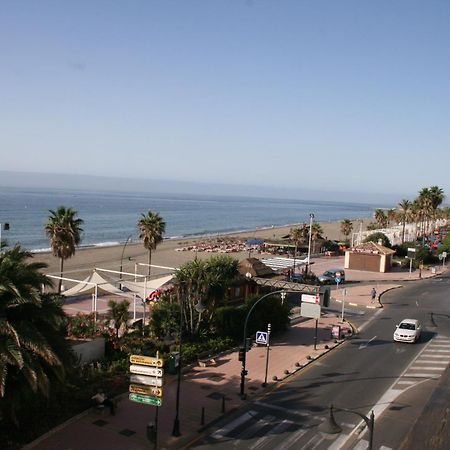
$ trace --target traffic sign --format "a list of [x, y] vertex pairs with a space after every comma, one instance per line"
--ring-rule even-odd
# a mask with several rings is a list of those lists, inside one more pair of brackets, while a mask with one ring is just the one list
[[150, 357], [141, 355], [130, 355], [130, 362], [133, 364], [138, 364], [142, 365], [158, 367], [162, 367], [163, 365], [163, 359], [159, 358]]
[[129, 399], [136, 402], [156, 406], [161, 406], [162, 404], [162, 399], [144, 395], [132, 393], [129, 394]]
[[320, 319], [321, 312], [321, 308], [320, 304], [314, 304], [306, 302], [306, 303], [302, 302], [301, 307], [301, 316], [311, 318]]
[[444, 259], [445, 258], [447, 257], [447, 252], [443, 252], [441, 253]]
[[338, 285], [341, 281], [341, 278], [337, 276], [336, 275], [335, 281]]
[[146, 375], [158, 377], [162, 377], [163, 375], [163, 369], [149, 366], [133, 364], [131, 364], [130, 367], [130, 372], [136, 374]]
[[163, 392], [162, 388], [158, 387], [149, 386], [134, 384], [130, 384], [129, 387], [129, 392], [138, 394], [154, 396], [155, 397], [162, 397]]
[[161, 387], [163, 384], [163, 380], [162, 378], [154, 377], [143, 375], [130, 375], [130, 381], [133, 383], [143, 384], [149, 386], [156, 386]]
[[267, 345], [268, 341], [268, 332], [258, 331], [256, 333], [256, 343], [258, 344], [262, 344]]
[[302, 294], [301, 297], [301, 301], [304, 302], [309, 303], [320, 304], [320, 296], [319, 294], [315, 295], [307, 294]]

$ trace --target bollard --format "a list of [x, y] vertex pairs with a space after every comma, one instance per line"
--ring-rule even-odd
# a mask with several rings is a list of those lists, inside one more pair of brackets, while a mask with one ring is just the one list
[[201, 415], [201, 425], [204, 425], [205, 421], [205, 408], [206, 407], [202, 406]]
[[225, 411], [225, 395], [222, 396], [222, 401], [221, 412], [224, 413]]

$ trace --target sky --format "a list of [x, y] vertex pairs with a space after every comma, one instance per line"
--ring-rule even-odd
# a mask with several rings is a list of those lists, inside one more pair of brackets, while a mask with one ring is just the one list
[[329, 192], [378, 193], [413, 198], [422, 187], [438, 185], [450, 196], [450, 120], [450, 2], [446, 0], [341, 0], [337, 1], [307, 0], [75, 0], [4, 0], [0, 1], [0, 170], [210, 183], [295, 190], [305, 188]]

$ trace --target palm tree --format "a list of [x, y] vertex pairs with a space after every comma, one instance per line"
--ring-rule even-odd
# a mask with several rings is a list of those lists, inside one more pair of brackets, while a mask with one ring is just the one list
[[411, 215], [412, 209], [412, 204], [409, 200], [405, 199], [404, 199], [399, 202], [398, 207], [398, 216], [401, 223], [402, 221], [402, 244], [404, 243], [405, 239], [405, 229], [406, 223], [411, 219], [412, 213]]
[[313, 255], [315, 252], [315, 245], [317, 240], [322, 236], [323, 232], [323, 230], [320, 224], [316, 222], [314, 222], [311, 227], [311, 238], [313, 245]]
[[[50, 241], [50, 243], [54, 256], [60, 257], [60, 276], [63, 277], [64, 260], [70, 258], [75, 254], [76, 248], [81, 243], [81, 234], [83, 230], [80, 226], [85, 222], [81, 219], [76, 217], [78, 212], [71, 208], [67, 208], [63, 206], [59, 206], [56, 211], [49, 210], [50, 214], [45, 225], [45, 231]], [[61, 293], [62, 279], [60, 279], [58, 286], [58, 293]]]
[[343, 219], [340, 223], [340, 230], [342, 234], [346, 237], [346, 240], [348, 240], [348, 238], [352, 232], [353, 230], [353, 224], [351, 220], [347, 219]]
[[108, 305], [109, 309], [107, 317], [110, 321], [111, 319], [114, 323], [114, 327], [116, 334], [116, 339], [120, 338], [119, 337], [119, 330], [123, 325], [126, 331], [128, 325], [129, 311], [129, 307], [130, 303], [128, 300], [124, 300], [121, 302], [117, 302], [113, 300], [109, 300]]
[[196, 260], [190, 261], [178, 268], [174, 275], [177, 292], [183, 315], [183, 321], [189, 334], [193, 335], [198, 334], [201, 325], [206, 316], [207, 321], [205, 325], [211, 323], [215, 310], [216, 305], [223, 302], [226, 298], [228, 288], [238, 273], [238, 261], [227, 255], [216, 255], [207, 260]]
[[150, 275], [151, 269], [151, 264], [152, 250], [155, 250], [157, 246], [163, 239], [163, 235], [165, 231], [166, 224], [159, 213], [154, 213], [150, 210], [148, 210], [147, 214], [141, 214], [141, 217], [137, 224], [139, 232], [139, 237], [143, 242], [144, 246], [148, 251], [148, 275]]
[[300, 245], [306, 243], [308, 239], [309, 229], [308, 229], [306, 224], [305, 223], [300, 227], [291, 228], [289, 234], [290, 240], [294, 243], [295, 247], [294, 252], [294, 265], [293, 274], [295, 274], [296, 261], [298, 248]]
[[387, 226], [387, 222], [388, 222], [387, 216], [383, 209], [376, 209], [374, 213], [374, 218], [379, 228], [384, 228]]
[[64, 376], [64, 365], [69, 361], [70, 355], [64, 332], [65, 316], [60, 298], [53, 295], [40, 295], [41, 286], [51, 286], [51, 281], [39, 271], [47, 266], [43, 263], [29, 262], [32, 255], [17, 246], [0, 255], [0, 415], [18, 425], [17, 412], [26, 406], [32, 397], [37, 395], [48, 396], [50, 385], [56, 381], [62, 381]]

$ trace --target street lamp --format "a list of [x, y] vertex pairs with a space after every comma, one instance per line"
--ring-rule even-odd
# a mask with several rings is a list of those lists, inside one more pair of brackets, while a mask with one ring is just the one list
[[126, 240], [124, 245], [122, 249], [121, 259], [120, 266], [120, 280], [122, 279], [122, 275], [123, 261], [124, 252], [127, 245], [130, 240], [131, 240], [132, 236], [133, 235], [129, 235]]
[[240, 385], [240, 396], [243, 401], [246, 397], [245, 390], [245, 377], [247, 374], [246, 365], [247, 339], [247, 327], [249, 318], [252, 312], [258, 303], [259, 303], [264, 299], [268, 297], [279, 293], [282, 294], [286, 292], [283, 289], [278, 291], [270, 292], [264, 295], [253, 304], [251, 308], [247, 314], [244, 324], [243, 344], [242, 351], [243, 349], [242, 360], [241, 380]]
[[369, 418], [362, 414], [357, 411], [352, 410], [344, 408], [336, 408], [330, 404], [329, 415], [318, 427], [319, 431], [329, 435], [338, 434], [342, 433], [342, 429], [336, 422], [334, 416], [333, 411], [342, 412], [346, 412], [355, 414], [362, 418], [366, 424], [370, 433], [369, 438], [369, 445], [368, 450], [373, 450], [374, 419], [374, 414], [372, 410]]
[[[179, 332], [179, 352], [178, 365], [177, 380], [176, 403], [176, 413], [173, 426], [172, 436], [179, 437], [181, 434], [180, 430], [179, 415], [180, 393], [181, 382], [182, 368], [182, 360], [181, 356], [182, 346], [183, 315], [183, 301], [180, 295], [180, 309]], [[200, 314], [207, 308], [201, 303], [200, 299], [194, 307], [196, 311]]]
[[310, 263], [311, 248], [312, 232], [312, 226], [314, 217], [314, 213], [310, 213], [309, 235], [308, 246], [308, 253], [306, 269], [306, 273], [308, 272]]

